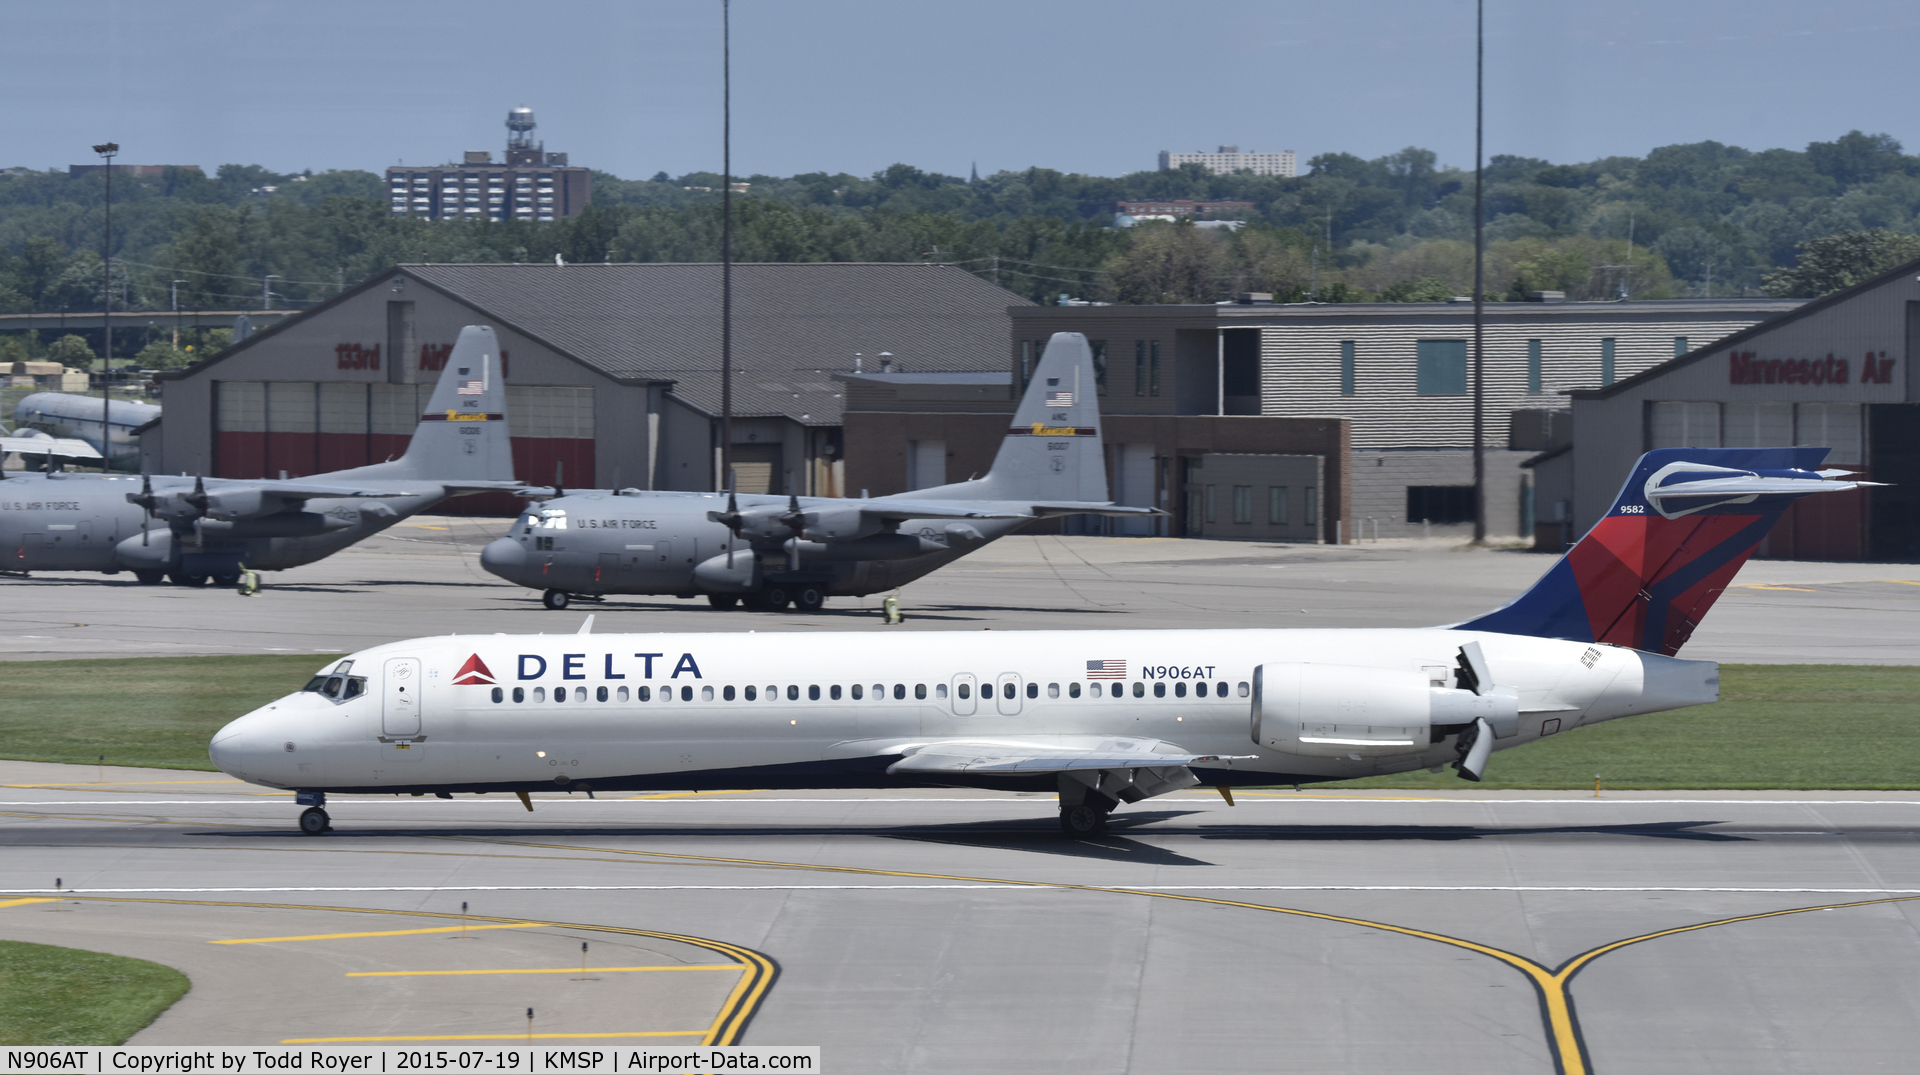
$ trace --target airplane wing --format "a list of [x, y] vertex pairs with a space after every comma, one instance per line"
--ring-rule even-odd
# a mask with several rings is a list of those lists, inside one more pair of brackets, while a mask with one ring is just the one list
[[71, 438], [56, 438], [43, 435], [36, 437], [12, 436], [0, 437], [0, 452], [39, 455], [51, 454], [68, 458], [89, 459], [100, 459], [100, 453], [85, 441]]
[[1159, 768], [1248, 757], [1191, 753], [1165, 741], [1138, 737], [1079, 737], [1038, 739], [1014, 738], [940, 740], [907, 746], [907, 755], [886, 770], [890, 773], [966, 772], [1039, 773], [1075, 770]]
[[358, 486], [309, 483], [296, 480], [261, 480], [248, 482], [218, 482], [208, 487], [215, 494], [228, 493], [241, 489], [256, 488], [272, 496], [288, 500], [302, 500], [320, 498], [390, 498], [422, 495], [432, 490], [426, 482], [419, 488], [410, 490], [370, 489]]
[[522, 482], [506, 480], [466, 480], [434, 483], [439, 485], [450, 494], [460, 494], [482, 492], [504, 492], [520, 494], [527, 488]]
[[1087, 514], [1120, 517], [1153, 517], [1169, 515], [1165, 510], [1149, 507], [1138, 507], [1101, 503], [1060, 502], [1047, 504], [1034, 504], [1031, 509], [1034, 516], [1044, 518], [1077, 514]]

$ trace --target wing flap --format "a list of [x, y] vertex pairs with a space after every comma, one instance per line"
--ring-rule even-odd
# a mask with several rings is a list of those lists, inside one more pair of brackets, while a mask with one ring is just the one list
[[1166, 741], [1132, 737], [1066, 737], [1056, 740], [1012, 739], [944, 740], [905, 746], [906, 756], [889, 767], [887, 772], [949, 773], [1014, 772], [1037, 773], [1083, 770], [1158, 768], [1251, 757], [1192, 753]]

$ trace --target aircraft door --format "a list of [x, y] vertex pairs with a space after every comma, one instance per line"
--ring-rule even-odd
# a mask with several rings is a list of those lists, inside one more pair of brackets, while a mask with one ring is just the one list
[[1006, 715], [1016, 715], [1020, 713], [1022, 702], [1021, 698], [1022, 680], [1018, 673], [1003, 673], [998, 676], [996, 686], [996, 699], [999, 713]]
[[383, 680], [382, 733], [387, 737], [418, 736], [421, 730], [421, 661], [416, 658], [390, 658], [385, 663]]
[[952, 696], [953, 712], [957, 715], [970, 715], [976, 712], [977, 700], [975, 696], [976, 680], [974, 674], [963, 673], [955, 676], [952, 681]]

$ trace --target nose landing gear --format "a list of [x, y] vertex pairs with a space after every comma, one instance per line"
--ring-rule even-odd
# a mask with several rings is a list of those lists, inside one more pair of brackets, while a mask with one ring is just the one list
[[298, 824], [301, 832], [305, 835], [318, 835], [331, 830], [330, 817], [324, 809], [319, 807], [310, 807], [300, 814]]

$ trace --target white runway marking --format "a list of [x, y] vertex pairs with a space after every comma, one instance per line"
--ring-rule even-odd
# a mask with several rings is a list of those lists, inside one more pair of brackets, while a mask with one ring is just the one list
[[[1920, 800], [1796, 800], [1712, 799], [1548, 799], [1344, 798], [1303, 796], [1297, 799], [1242, 797], [1237, 806], [1270, 805], [1294, 803], [1374, 805], [1400, 803], [1474, 805], [1708, 805], [1753, 806], [1762, 805], [1817, 806], [1857, 805], [1866, 806], [1920, 806]], [[668, 806], [833, 803], [885, 804], [890, 805], [925, 803], [1048, 803], [1053, 800], [1037, 796], [1030, 798], [959, 798], [837, 799], [815, 798], [769, 799], [720, 798], [666, 798], [538, 799], [534, 800], [542, 806], [631, 804]], [[285, 798], [235, 798], [215, 800], [40, 800], [0, 801], [0, 807], [95, 805], [247, 805], [283, 807], [289, 805]], [[411, 802], [413, 795], [387, 802], [377, 798], [341, 797], [329, 805], [357, 804], [429, 806], [445, 801], [423, 797], [423, 802]], [[461, 799], [466, 805], [519, 806], [518, 800], [509, 798], [495, 800]], [[1209, 799], [1198, 803], [1172, 799], [1163, 804], [1206, 805], [1219, 810], [1232, 809]]]
[[1347, 885], [1119, 885], [1002, 882], [880, 885], [844, 884], [696, 885], [630, 885], [596, 886], [544, 885], [203, 887], [187, 888], [154, 887], [78, 889], [18, 888], [10, 893], [73, 896], [146, 893], [151, 894], [394, 892], [478, 892], [551, 891], [603, 892], [662, 891], [964, 890], [1055, 891], [1091, 890], [1137, 892], [1502, 892], [1525, 893], [1615, 893], [1806, 894], [1884, 896], [1920, 894], [1920, 889], [1698, 886]]

